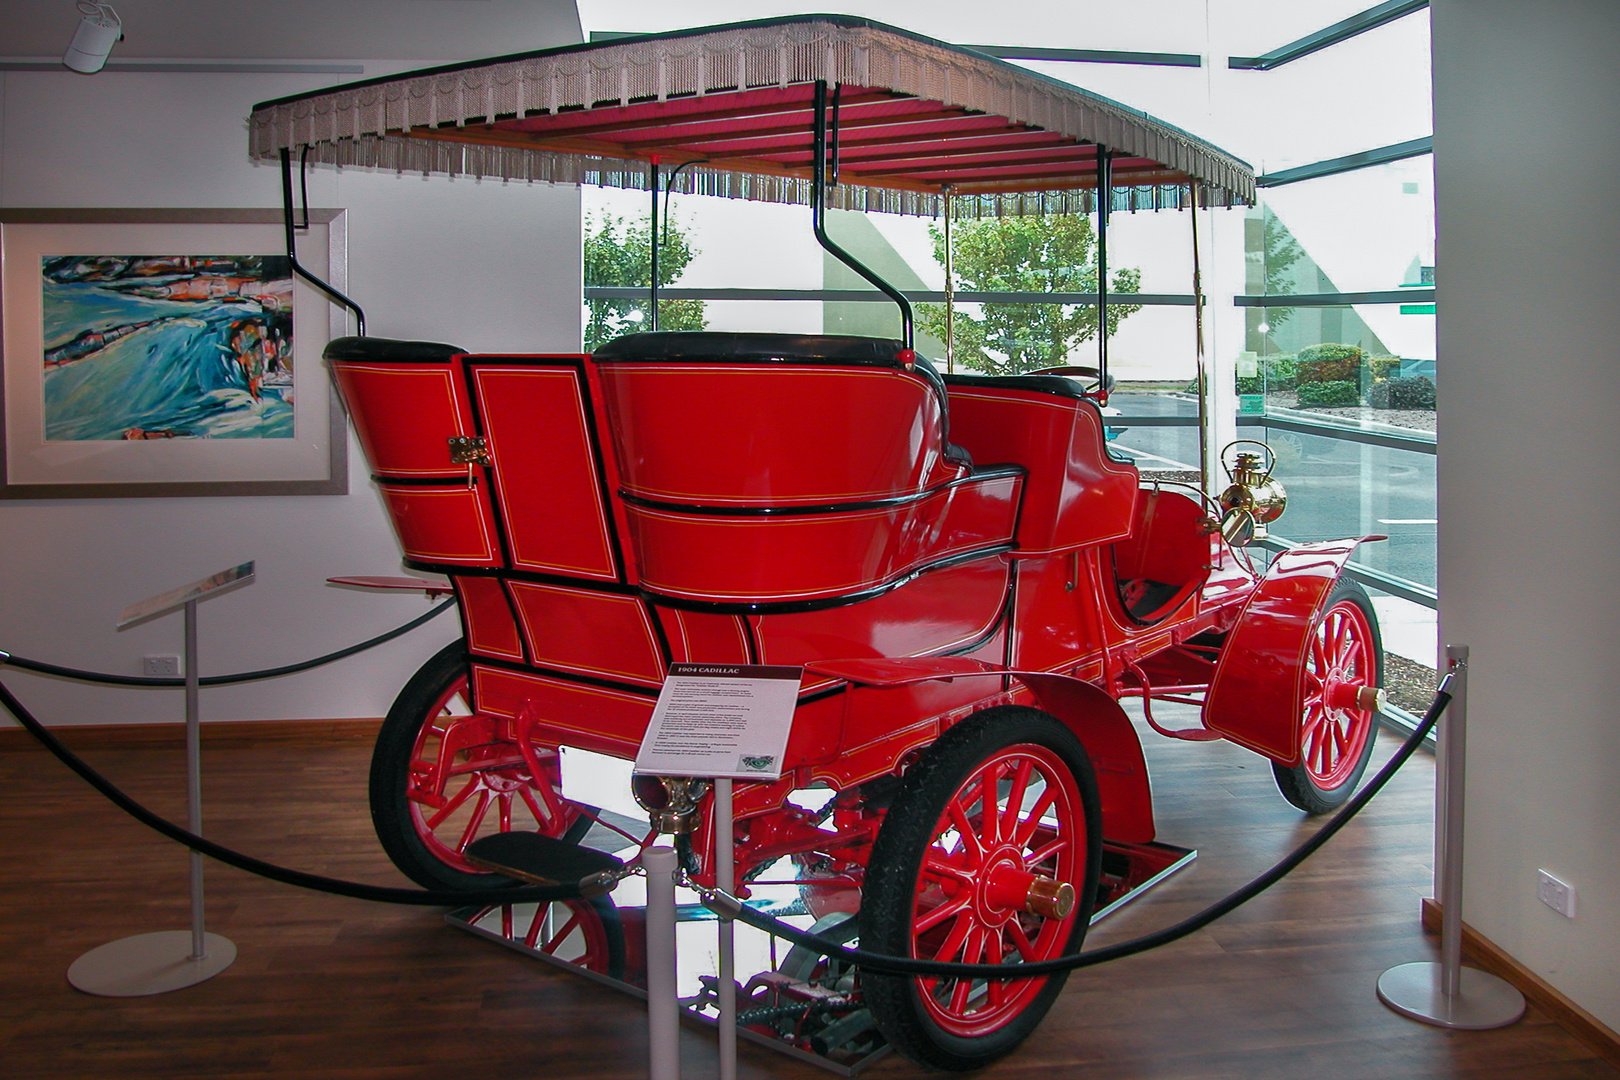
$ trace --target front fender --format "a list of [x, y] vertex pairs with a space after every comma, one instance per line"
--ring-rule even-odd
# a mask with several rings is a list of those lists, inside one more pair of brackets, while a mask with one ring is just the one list
[[1279, 555], [1247, 602], [1223, 648], [1204, 704], [1203, 725], [1230, 740], [1285, 765], [1299, 762], [1305, 666], [1311, 636], [1321, 619], [1326, 601], [1345, 564], [1360, 542], [1386, 537], [1370, 536], [1300, 545]]

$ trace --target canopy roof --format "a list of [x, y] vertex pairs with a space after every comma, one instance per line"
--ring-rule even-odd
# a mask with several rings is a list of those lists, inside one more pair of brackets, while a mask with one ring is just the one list
[[812, 100], [818, 80], [838, 89], [839, 184], [829, 191], [829, 205], [910, 213], [938, 213], [942, 195], [975, 196], [956, 203], [967, 214], [1090, 211], [1098, 181], [1098, 144], [1112, 152], [1115, 208], [1182, 206], [1195, 180], [1206, 204], [1252, 203], [1255, 183], [1249, 165], [1190, 134], [1136, 110], [980, 53], [865, 20], [835, 15], [807, 15], [575, 45], [383, 77], [259, 104], [251, 116], [251, 155], [275, 159], [284, 148], [321, 162], [430, 173], [644, 188], [650, 160], [674, 169], [673, 190], [782, 202], [808, 203], [812, 157]]

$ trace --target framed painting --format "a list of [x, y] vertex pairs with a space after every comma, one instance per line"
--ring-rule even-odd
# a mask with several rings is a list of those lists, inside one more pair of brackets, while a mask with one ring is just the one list
[[[280, 210], [0, 209], [0, 498], [342, 494], [347, 490], [347, 437], [341, 405], [319, 357], [326, 341], [345, 332], [344, 312], [291, 270]], [[342, 290], [346, 266], [342, 210], [309, 210], [309, 227], [297, 232], [299, 266]]]

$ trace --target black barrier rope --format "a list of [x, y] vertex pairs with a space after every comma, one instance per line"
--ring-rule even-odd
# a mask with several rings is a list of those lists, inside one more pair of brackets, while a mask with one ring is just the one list
[[971, 964], [889, 956], [851, 947], [800, 929], [746, 906], [735, 898], [716, 891], [704, 892], [703, 903], [722, 917], [730, 917], [798, 945], [814, 949], [830, 959], [838, 959], [870, 971], [893, 975], [1001, 979], [1017, 979], [1064, 972], [1091, 966], [1147, 951], [1186, 937], [1254, 898], [1291, 872], [1332, 837], [1373, 798], [1419, 746], [1452, 699], [1447, 689], [1452, 677], [1448, 671], [1422, 721], [1377, 775], [1310, 839], [1249, 884], [1180, 923], [1145, 936], [1073, 956], [1016, 964]]
[[[202, 677], [197, 681], [203, 687], [241, 684], [309, 670], [347, 657], [392, 640], [425, 623], [454, 605], [456, 601], [450, 598], [426, 613], [402, 625], [366, 641], [308, 660], [270, 669], [241, 673]], [[159, 687], [181, 687], [185, 685], [184, 677], [127, 676], [93, 672], [56, 665], [0, 652], [0, 663], [39, 673], [83, 681], [111, 685]]]
[[36, 740], [101, 794], [138, 821], [166, 837], [229, 866], [288, 885], [363, 900], [408, 905], [454, 907], [473, 905], [504, 905], [578, 899], [584, 895], [579, 883], [470, 891], [433, 891], [376, 886], [351, 882], [284, 868], [224, 847], [169, 822], [128, 796], [56, 739], [11, 693], [0, 681], [0, 705], [4, 706]]
[[[1447, 690], [1453, 676], [1448, 671], [1421, 722], [1375, 777], [1311, 838], [1250, 883], [1183, 922], [1136, 939], [1073, 956], [1018, 964], [976, 964], [934, 961], [886, 955], [850, 947], [803, 930], [746, 906], [734, 897], [715, 890], [703, 890], [702, 902], [718, 915], [740, 921], [778, 937], [870, 971], [892, 975], [1012, 979], [1036, 977], [1088, 967], [1144, 952], [1186, 937], [1251, 900], [1282, 879], [1336, 834], [1374, 798], [1423, 742], [1452, 699]], [[0, 703], [54, 756], [126, 813], [160, 834], [227, 865], [291, 886], [364, 900], [409, 905], [448, 907], [540, 903], [583, 898], [583, 883], [459, 891], [414, 890], [354, 883], [284, 868], [221, 846], [175, 825], [139, 804], [59, 742], [0, 681]]]

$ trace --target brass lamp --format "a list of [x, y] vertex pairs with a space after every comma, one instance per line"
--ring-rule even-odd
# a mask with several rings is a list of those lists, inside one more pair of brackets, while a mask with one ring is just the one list
[[[1217, 499], [1223, 511], [1222, 530], [1228, 541], [1238, 546], [1268, 538], [1267, 525], [1281, 516], [1287, 506], [1287, 492], [1271, 474], [1277, 458], [1268, 445], [1256, 441], [1240, 440], [1229, 445], [1221, 452], [1221, 462], [1232, 484]], [[1259, 450], [1235, 449], [1243, 446], [1255, 447]], [[1233, 462], [1228, 463], [1228, 453], [1233, 453]]]

